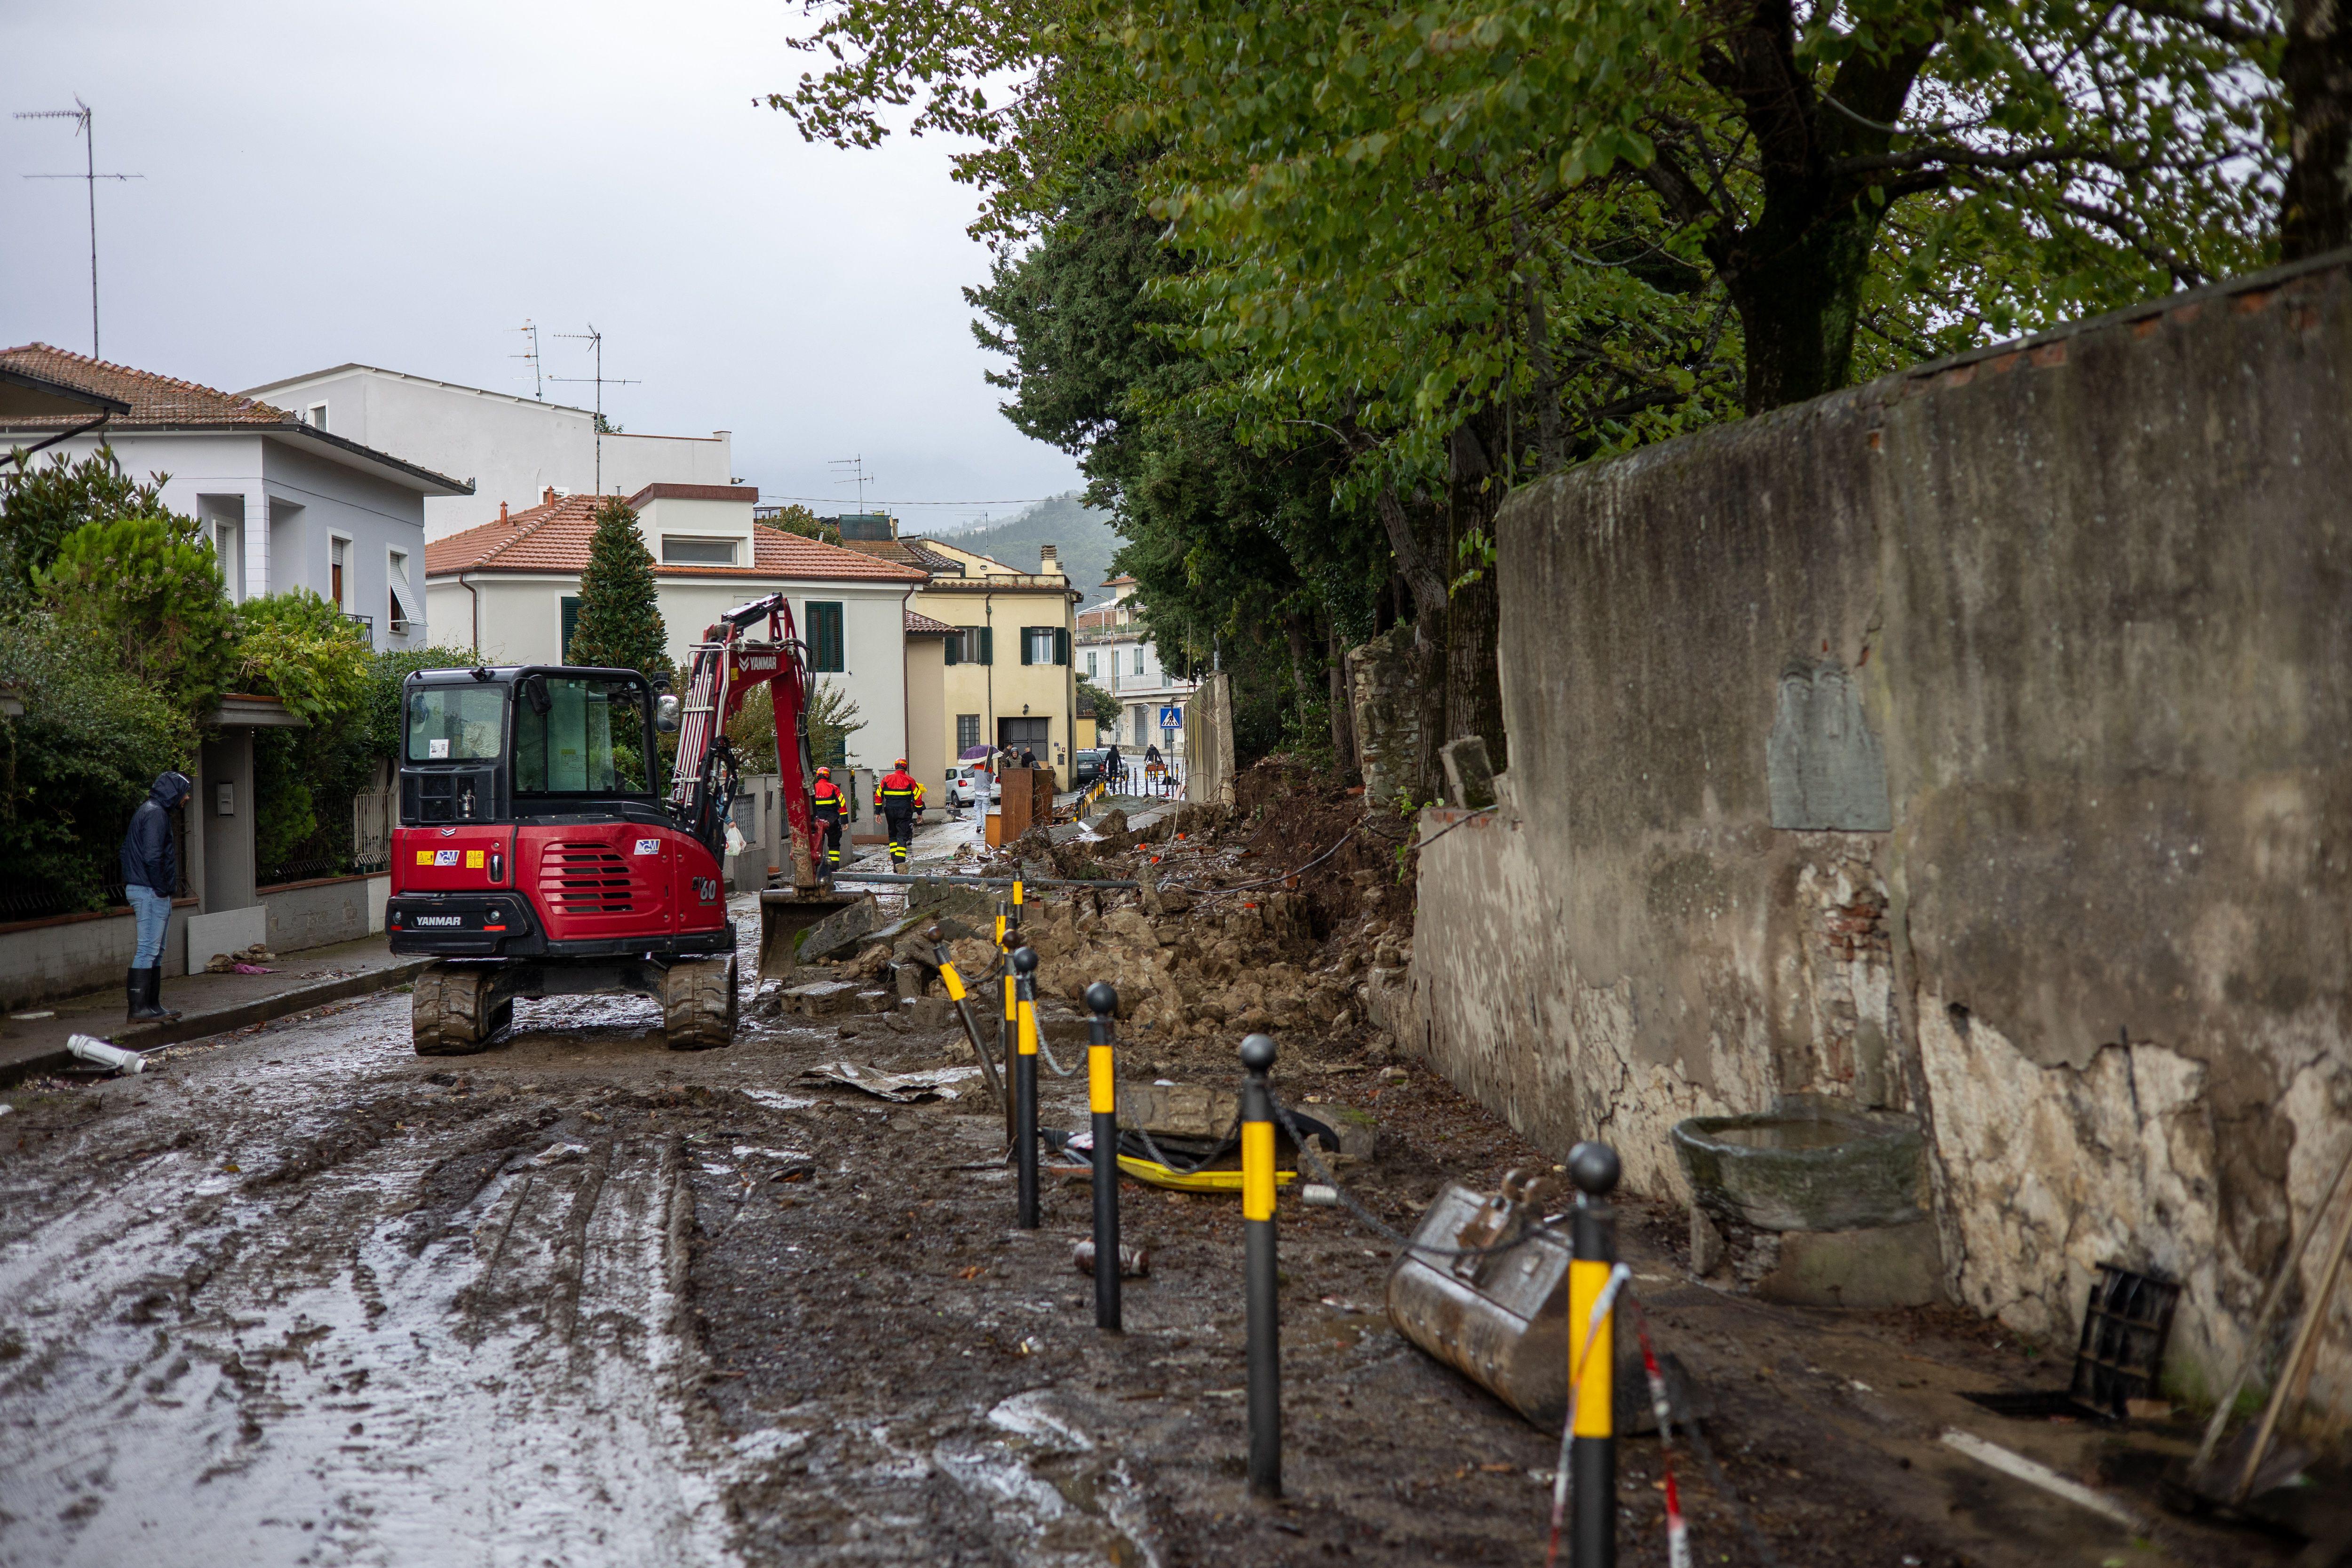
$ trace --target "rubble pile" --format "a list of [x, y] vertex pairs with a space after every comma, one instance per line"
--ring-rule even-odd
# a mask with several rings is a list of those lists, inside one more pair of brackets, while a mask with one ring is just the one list
[[[1085, 987], [1107, 979], [1119, 991], [1126, 1027], [1167, 1040], [1225, 1038], [1253, 1029], [1344, 1037], [1377, 1049], [1392, 1044], [1381, 1026], [1382, 993], [1400, 986], [1412, 945], [1411, 857], [1397, 854], [1407, 830], [1402, 820], [1366, 812], [1361, 794], [1276, 758], [1241, 776], [1234, 806], [1187, 805], [1137, 828], [1117, 808], [1097, 816], [1085, 833], [1034, 831], [978, 869], [986, 874], [1139, 881], [1137, 889], [1034, 890], [1023, 912], [1024, 940], [1038, 952], [1037, 993], [1082, 1013]], [[845, 982], [878, 982], [899, 964], [923, 968], [929, 994], [940, 994], [923, 919], [911, 916], [876, 931], [856, 954], [831, 971]], [[993, 900], [969, 897], [969, 907], [942, 908], [954, 961], [969, 981], [993, 972], [994, 953], [982, 935]]]

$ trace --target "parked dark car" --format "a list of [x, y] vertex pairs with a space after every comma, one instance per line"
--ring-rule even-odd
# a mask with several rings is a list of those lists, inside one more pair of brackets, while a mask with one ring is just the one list
[[1081, 790], [1088, 786], [1099, 776], [1104, 752], [1099, 750], [1080, 750], [1074, 753], [1071, 773], [1071, 785], [1074, 790]]

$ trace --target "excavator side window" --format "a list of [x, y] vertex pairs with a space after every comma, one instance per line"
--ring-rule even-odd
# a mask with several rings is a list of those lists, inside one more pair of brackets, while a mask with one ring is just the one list
[[419, 685], [409, 689], [406, 752], [409, 762], [494, 761], [501, 752], [507, 689], [503, 684]]
[[646, 795], [652, 793], [646, 764], [646, 689], [637, 683], [548, 676], [529, 677], [515, 712], [514, 788], [518, 795]]

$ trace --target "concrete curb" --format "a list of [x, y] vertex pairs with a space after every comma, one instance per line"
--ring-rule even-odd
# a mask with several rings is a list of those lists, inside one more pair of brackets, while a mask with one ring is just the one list
[[[116, 1046], [143, 1053], [283, 1017], [333, 1003], [391, 989], [412, 982], [433, 959], [415, 958], [209, 1012], [187, 1014], [176, 1019], [116, 1029], [104, 1037]], [[72, 1067], [78, 1059], [61, 1047], [12, 1061], [0, 1062], [0, 1088], [30, 1077]]]

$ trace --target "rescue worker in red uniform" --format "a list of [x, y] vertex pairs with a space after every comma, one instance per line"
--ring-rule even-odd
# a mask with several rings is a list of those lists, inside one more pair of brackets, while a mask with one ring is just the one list
[[837, 870], [841, 864], [841, 842], [847, 801], [842, 791], [830, 780], [830, 768], [820, 766], [812, 791], [814, 818], [824, 837], [826, 864], [829, 869]]
[[893, 770], [877, 781], [874, 805], [887, 822], [890, 858], [895, 867], [904, 868], [908, 861], [915, 816], [924, 807], [923, 785], [907, 771], [907, 759], [896, 759]]

